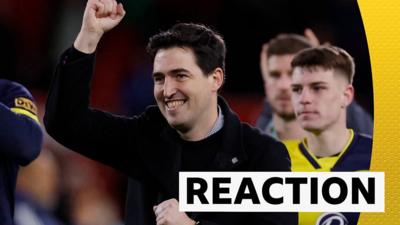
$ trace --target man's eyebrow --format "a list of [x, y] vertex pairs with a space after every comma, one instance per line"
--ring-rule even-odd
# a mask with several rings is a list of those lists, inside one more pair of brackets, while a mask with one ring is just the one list
[[309, 85], [315, 85], [313, 86], [317, 85], [320, 85], [327, 84], [327, 82], [323, 81], [319, 81], [317, 82], [313, 82]]
[[[167, 72], [167, 73], [172, 74], [176, 74], [184, 72], [185, 73], [189, 73], [191, 72], [183, 68], [176, 68], [178, 69], [174, 69]], [[164, 73], [160, 72], [156, 72], [152, 74], [153, 77], [160, 76], [164, 75]]]
[[[324, 85], [328, 83], [324, 81], [316, 81], [318, 82], [313, 82], [309, 84], [305, 84], [308, 85], [314, 86], [317, 85]], [[291, 85], [292, 87], [295, 86], [303, 86], [303, 84], [299, 83], [293, 83], [293, 81]]]
[[191, 73], [189, 71], [183, 68], [176, 68], [178, 69], [174, 69], [168, 72], [169, 73], [175, 74], [184, 72], [187, 73]]
[[291, 87], [298, 87], [303, 86], [301, 84], [297, 83], [293, 83], [292, 82]]

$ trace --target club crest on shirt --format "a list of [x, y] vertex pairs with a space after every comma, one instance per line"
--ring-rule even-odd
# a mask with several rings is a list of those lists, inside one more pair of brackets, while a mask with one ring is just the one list
[[334, 213], [325, 213], [321, 215], [318, 219], [316, 223], [316, 225], [348, 225], [348, 221], [345, 216], [341, 213], [336, 213], [332, 212]]
[[37, 115], [37, 108], [35, 104], [30, 99], [23, 97], [19, 97], [15, 98], [15, 107], [23, 109], [28, 111], [34, 114], [35, 115]]

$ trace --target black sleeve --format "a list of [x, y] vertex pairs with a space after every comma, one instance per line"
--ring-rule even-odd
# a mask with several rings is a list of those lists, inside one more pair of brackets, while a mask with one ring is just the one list
[[[261, 168], [255, 170], [270, 171], [291, 172], [291, 164], [290, 157], [285, 146], [280, 142], [273, 140], [269, 145], [265, 145], [266, 154], [258, 159], [262, 160], [257, 163]], [[298, 212], [269, 212], [267, 213], [254, 213], [254, 215], [250, 217], [250, 221], [249, 224], [254, 225], [266, 225], [264, 224], [273, 225], [298, 225]]]
[[133, 146], [132, 143], [136, 143], [140, 136], [141, 123], [143, 120], [139, 118], [128, 118], [93, 109], [89, 107], [90, 89], [91, 78], [94, 70], [95, 54], [83, 54], [72, 48], [65, 51], [62, 55], [53, 78], [47, 101], [44, 122], [47, 132], [58, 142], [75, 151], [90, 158], [115, 168], [123, 172], [135, 170], [135, 173], [139, 172], [140, 164], [135, 151], [139, 146]]
[[155, 214], [152, 209], [154, 205], [158, 204], [158, 195], [159, 191], [157, 189], [154, 185], [148, 183], [138, 182], [132, 179], [128, 179], [128, 184], [126, 200], [125, 223], [127, 225], [139, 225], [154, 224], [156, 220]]
[[[263, 135], [250, 135], [250, 133], [247, 137], [249, 147], [249, 149], [254, 149], [251, 154], [252, 155], [250, 161], [251, 166], [250, 171], [263, 171], [267, 172], [271, 171], [284, 172], [291, 172], [291, 163], [289, 154], [284, 144], [269, 136]], [[251, 213], [250, 216], [248, 225], [298, 225], [298, 212], [269, 212], [267, 213]]]

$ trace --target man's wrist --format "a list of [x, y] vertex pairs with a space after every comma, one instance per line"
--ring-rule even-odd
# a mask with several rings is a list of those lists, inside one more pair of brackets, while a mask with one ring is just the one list
[[100, 34], [92, 32], [85, 32], [81, 31], [75, 40], [74, 44], [74, 48], [81, 52], [88, 54], [90, 54], [96, 51], [97, 46], [102, 36], [102, 34]]

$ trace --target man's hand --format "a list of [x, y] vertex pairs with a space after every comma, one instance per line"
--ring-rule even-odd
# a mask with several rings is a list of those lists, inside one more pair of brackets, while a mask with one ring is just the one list
[[85, 10], [82, 23], [81, 29], [74, 43], [74, 47], [78, 50], [85, 53], [93, 53], [96, 49], [97, 45], [101, 38], [103, 34], [118, 25], [123, 18], [126, 12], [123, 8], [123, 5], [115, 0], [88, 0]]
[[185, 212], [179, 212], [179, 204], [177, 200], [175, 199], [170, 199], [163, 202], [158, 205], [153, 207], [153, 210], [156, 216], [156, 219], [157, 225], [194, 225], [196, 221], [194, 221], [187, 216]]
[[[267, 77], [269, 72], [268, 67], [268, 54], [267, 56], [268, 48], [268, 43], [264, 43], [261, 49], [260, 56], [260, 67], [261, 73], [264, 79]], [[313, 47], [316, 47], [320, 45], [320, 42], [318, 38], [315, 34], [310, 28], [306, 28], [304, 32], [304, 37], [307, 38], [310, 43]]]
[[313, 47], [316, 47], [320, 45], [320, 42], [318, 38], [315, 34], [310, 28], [306, 28], [304, 32], [304, 36], [308, 39]]

